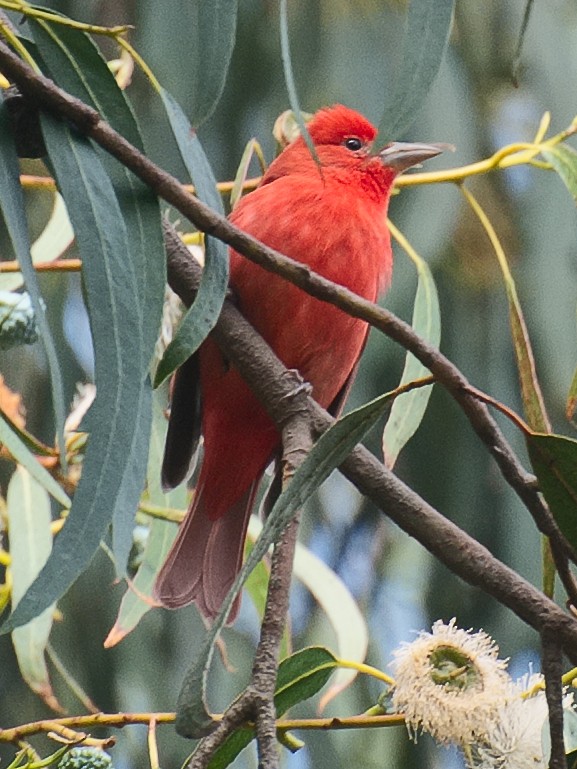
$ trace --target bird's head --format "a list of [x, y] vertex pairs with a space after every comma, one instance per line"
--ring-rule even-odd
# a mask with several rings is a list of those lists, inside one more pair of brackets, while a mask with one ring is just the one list
[[[335, 176], [345, 183], [357, 181], [379, 196], [389, 194], [395, 177], [407, 169], [440, 154], [449, 145], [393, 142], [380, 149], [374, 146], [377, 135], [377, 128], [361, 114], [343, 105], [336, 105], [319, 110], [307, 125], [320, 165], [315, 172]], [[299, 137], [289, 145], [271, 166], [271, 176], [275, 177], [304, 170], [313, 172], [315, 162], [303, 138]]]

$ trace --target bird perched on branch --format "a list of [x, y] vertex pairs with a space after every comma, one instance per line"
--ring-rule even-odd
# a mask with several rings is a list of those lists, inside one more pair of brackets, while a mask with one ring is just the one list
[[[440, 145], [390, 143], [380, 151], [373, 146], [377, 131], [369, 121], [353, 110], [339, 105], [317, 111], [307, 127], [318, 157], [314, 159], [302, 136], [290, 143], [268, 168], [258, 189], [242, 199], [229, 218], [237, 226], [277, 251], [308, 265], [314, 271], [373, 302], [390, 284], [392, 255], [386, 216], [394, 178], [402, 171], [442, 152]], [[171, 488], [187, 477], [200, 432], [204, 438], [204, 454], [193, 501], [157, 579], [154, 594], [162, 604], [173, 609], [194, 601], [203, 615], [214, 619], [241, 565], [247, 526], [261, 476], [281, 450], [279, 431], [239, 374], [210, 337], [176, 374], [172, 392], [172, 406], [163, 467], [163, 484]], [[288, 368], [297, 370], [312, 387], [312, 397], [334, 414], [341, 411], [367, 337], [367, 323], [309, 295], [282, 278], [268, 272], [231, 250], [230, 284], [240, 310]], [[232, 621], [238, 609], [238, 600], [228, 620]]]

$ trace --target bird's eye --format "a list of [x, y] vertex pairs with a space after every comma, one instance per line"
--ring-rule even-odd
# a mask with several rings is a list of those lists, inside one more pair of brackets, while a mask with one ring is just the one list
[[360, 150], [363, 146], [361, 139], [357, 137], [349, 137], [344, 140], [344, 146], [348, 149], [352, 151], [356, 151]]

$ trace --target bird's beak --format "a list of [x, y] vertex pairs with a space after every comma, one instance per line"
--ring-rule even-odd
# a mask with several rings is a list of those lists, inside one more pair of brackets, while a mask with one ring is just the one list
[[440, 154], [444, 151], [455, 149], [451, 145], [438, 143], [432, 144], [394, 142], [387, 145], [379, 154], [383, 164], [399, 173], [424, 161]]

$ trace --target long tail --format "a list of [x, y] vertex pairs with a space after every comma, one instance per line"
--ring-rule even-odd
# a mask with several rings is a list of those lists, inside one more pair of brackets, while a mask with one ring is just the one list
[[[208, 516], [202, 487], [199, 486], [191, 507], [179, 531], [166, 560], [157, 578], [154, 591], [156, 597], [166, 608], [179, 608], [192, 602], [196, 603], [203, 616], [212, 619], [216, 616], [241, 566], [247, 527], [259, 479], [219, 519], [212, 519]], [[227, 621], [232, 622], [237, 614], [241, 602], [237, 598]]]

